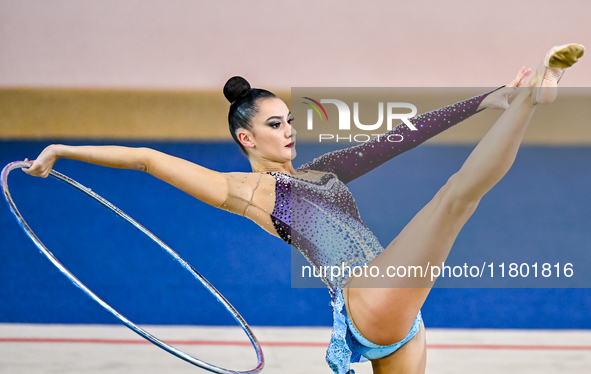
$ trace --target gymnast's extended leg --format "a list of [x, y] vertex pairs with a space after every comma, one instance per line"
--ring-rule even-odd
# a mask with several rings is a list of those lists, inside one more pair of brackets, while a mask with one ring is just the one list
[[[551, 88], [523, 88], [510, 106], [501, 116], [473, 151], [459, 171], [451, 177], [430, 202], [423, 208], [388, 246], [383, 253], [376, 257], [369, 265], [379, 267], [381, 274], [387, 273], [387, 267], [393, 264], [397, 266], [434, 264], [445, 261], [458, 233], [475, 210], [481, 198], [507, 173], [514, 161], [525, 131], [533, 114], [537, 103], [549, 103], [554, 100], [559, 69], [547, 69], [543, 65], [526, 81], [525, 86], [532, 87], [546, 86]], [[407, 334], [433, 283], [429, 279], [416, 288], [405, 287], [413, 284], [400, 284], [394, 288], [371, 288], [371, 283], [366, 283], [369, 279], [353, 278], [346, 294], [348, 314], [360, 332], [373, 343], [386, 345], [401, 341]], [[375, 373], [407, 373], [424, 372], [426, 355], [423, 331], [392, 355], [372, 361]]]

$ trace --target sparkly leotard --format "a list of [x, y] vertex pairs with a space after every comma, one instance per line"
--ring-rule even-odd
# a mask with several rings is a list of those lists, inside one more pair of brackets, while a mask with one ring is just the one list
[[[321, 269], [327, 266], [363, 266], [380, 254], [384, 249], [375, 236], [362, 221], [354, 199], [345, 184], [366, 173], [396, 156], [416, 146], [437, 134], [473, 115], [482, 101], [488, 93], [430, 112], [409, 119], [419, 131], [411, 131], [404, 123], [380, 136], [357, 146], [328, 153], [300, 167], [297, 176], [275, 172], [265, 173], [226, 173], [228, 184], [228, 199], [219, 207], [247, 217], [259, 224], [262, 228], [297, 248], [314, 267]], [[327, 353], [327, 361], [336, 374], [353, 373], [349, 366], [351, 362], [359, 362], [360, 354], [353, 347], [351, 331], [346, 321], [342, 291], [346, 277], [332, 278], [321, 276], [331, 292], [334, 321], [332, 337]], [[400, 142], [390, 142], [385, 139], [394, 133], [404, 139]], [[412, 338], [418, 329], [415, 320], [414, 331], [408, 339]], [[420, 325], [420, 313], [417, 319]]]

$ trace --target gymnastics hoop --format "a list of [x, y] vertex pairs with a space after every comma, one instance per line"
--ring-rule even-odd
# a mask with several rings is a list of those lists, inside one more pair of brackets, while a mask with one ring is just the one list
[[21, 227], [38, 248], [49, 260], [55, 266], [75, 285], [91, 298], [117, 318], [125, 325], [136, 333], [152, 343], [175, 356], [201, 368], [215, 373], [226, 374], [253, 374], [258, 373], [263, 369], [264, 359], [261, 347], [254, 334], [243, 318], [218, 290], [173, 250], [153, 234], [125, 213], [102, 197], [76, 181], [52, 169], [48, 174], [74, 187], [91, 197], [134, 226], [162, 248], [197, 279], [220, 302], [244, 330], [251, 342], [256, 352], [257, 358], [257, 364], [254, 369], [247, 371], [235, 371], [219, 367], [200, 360], [177, 349], [160, 340], [145, 330], [139, 327], [122, 315], [96, 295], [79, 280], [66, 268], [59, 261], [38, 238], [28, 225], [18, 210], [10, 194], [7, 182], [8, 175], [13, 169], [30, 167], [33, 163], [20, 161], [10, 163], [3, 168], [1, 175], [1, 187], [5, 198], [11, 210]]

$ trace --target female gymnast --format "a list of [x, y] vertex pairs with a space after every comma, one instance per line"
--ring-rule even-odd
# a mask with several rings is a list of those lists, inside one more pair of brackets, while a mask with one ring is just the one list
[[[295, 129], [290, 125], [293, 119], [287, 105], [268, 90], [253, 89], [243, 78], [233, 77], [225, 85], [224, 94], [230, 103], [229, 125], [232, 136], [246, 154], [252, 166], [252, 173], [221, 173], [151, 149], [113, 146], [79, 146], [49, 145], [25, 172], [31, 175], [46, 177], [58, 158], [68, 158], [110, 167], [141, 170], [173, 185], [206, 203], [249, 218], [265, 230], [298, 248], [313, 266], [321, 269], [325, 266], [377, 266], [384, 275], [389, 265], [439, 263], [445, 260], [458, 233], [475, 210], [481, 198], [504, 176], [514, 161], [524, 133], [537, 105], [552, 103], [557, 95], [557, 84], [563, 73], [583, 55], [584, 47], [575, 43], [552, 48], [535, 71], [521, 69], [515, 80], [506, 87], [412, 118], [419, 131], [411, 131], [403, 124], [381, 136], [351, 148], [328, 153], [296, 169], [292, 164], [295, 153]], [[424, 373], [426, 362], [425, 333], [420, 311], [434, 281], [428, 281], [415, 288], [411, 283], [391, 287], [372, 287], [367, 278], [348, 276], [322, 277], [331, 292], [334, 321], [332, 336], [326, 359], [333, 372], [340, 374], [353, 373], [349, 364], [364, 358], [371, 360], [374, 373]], [[362, 222], [354, 200], [345, 184], [401, 153], [471, 116], [481, 108], [498, 108], [506, 110], [479, 143], [462, 166], [385, 249], [376, 238]], [[404, 135], [400, 144], [379, 140], [392, 134]], [[510, 105], [507, 100], [518, 87], [522, 87]]]

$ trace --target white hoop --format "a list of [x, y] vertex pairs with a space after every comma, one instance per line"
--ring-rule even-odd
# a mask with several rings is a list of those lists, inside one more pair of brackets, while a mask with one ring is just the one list
[[1, 187], [10, 209], [25, 232], [38, 248], [68, 279], [95, 301], [117, 318], [129, 328], [147, 340], [174, 355], [194, 365], [209, 371], [222, 374], [253, 374], [258, 373], [263, 369], [264, 359], [261, 347], [252, 331], [240, 314], [224, 297], [221, 293], [189, 264], [174, 251], [153, 234], [125, 213], [102, 197], [81, 184], [62, 174], [52, 170], [50, 175], [78, 189], [94, 199], [134, 226], [162, 248], [196, 278], [200, 281], [205, 288], [214, 295], [240, 325], [247, 335], [256, 351], [257, 359], [257, 364], [254, 369], [246, 371], [236, 371], [223, 368], [204, 362], [173, 347], [162, 341], [136, 325], [118, 312], [91, 291], [66, 268], [58, 260], [45, 246], [38, 238], [28, 225], [18, 210], [9, 192], [7, 181], [8, 174], [14, 169], [31, 167], [31, 162], [21, 162], [9, 163], [2, 171], [1, 178]]

